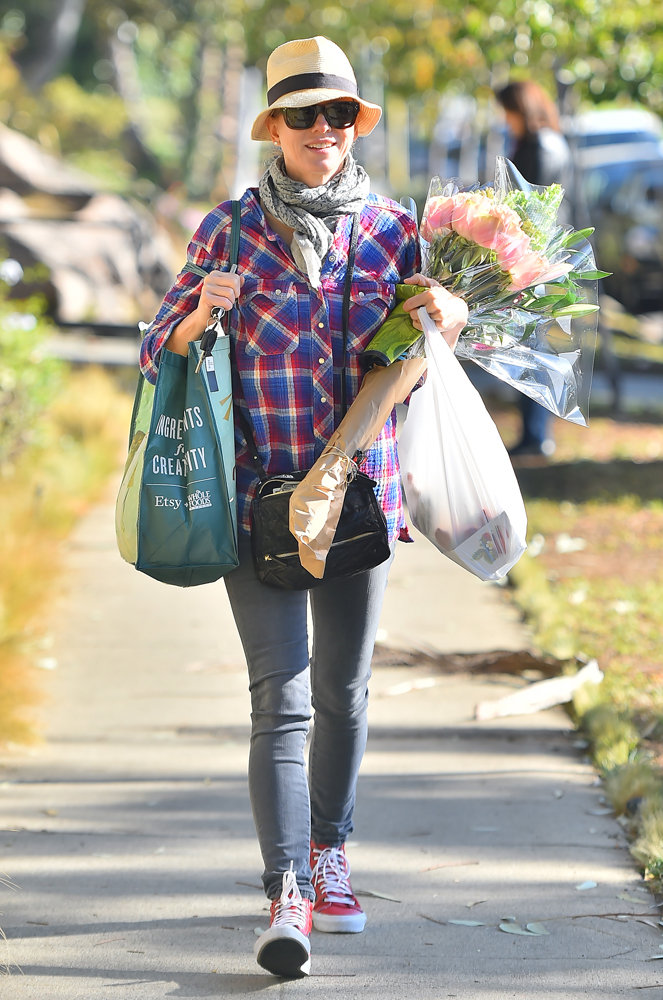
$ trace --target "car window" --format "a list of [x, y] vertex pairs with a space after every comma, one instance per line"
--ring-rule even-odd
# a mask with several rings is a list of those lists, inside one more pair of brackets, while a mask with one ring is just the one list
[[641, 214], [645, 217], [653, 211], [659, 214], [663, 209], [663, 166], [642, 170], [638, 170], [618, 189], [612, 200], [612, 208], [619, 213], [628, 213]]
[[614, 196], [629, 178], [643, 166], [631, 161], [619, 162], [621, 163], [607, 164], [588, 170], [583, 173], [581, 182], [584, 198], [589, 209], [609, 206]]
[[648, 131], [635, 131], [629, 132], [599, 133], [575, 136], [575, 143], [578, 148], [584, 148], [603, 145], [608, 145], [648, 141], [658, 142], [660, 137]]

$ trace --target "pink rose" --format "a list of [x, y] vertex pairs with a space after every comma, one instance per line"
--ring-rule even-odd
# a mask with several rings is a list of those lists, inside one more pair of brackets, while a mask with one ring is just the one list
[[509, 231], [502, 234], [495, 241], [493, 248], [496, 253], [499, 266], [504, 270], [510, 270], [522, 258], [530, 252], [531, 238], [521, 230], [519, 228], [516, 232]]
[[457, 205], [452, 217], [453, 228], [459, 235], [480, 246], [495, 251], [498, 255], [502, 254], [507, 262], [514, 260], [529, 250], [530, 240], [522, 230], [520, 219], [516, 213], [505, 205], [499, 204], [482, 194], [472, 196], [462, 204]]
[[511, 279], [511, 290], [521, 290], [536, 284], [552, 270], [549, 260], [541, 254], [536, 252], [530, 252], [525, 254], [515, 263], [508, 268]]
[[424, 238], [429, 241], [436, 232], [445, 231], [449, 231], [451, 227], [451, 218], [454, 207], [454, 196], [437, 196], [430, 199], [426, 206], [425, 214], [421, 226], [421, 233]]
[[446, 233], [450, 231], [451, 226], [450, 222], [454, 204], [454, 196], [437, 196], [430, 199], [427, 203], [421, 225], [421, 233], [424, 238], [430, 241], [435, 233]]
[[505, 233], [509, 232], [514, 233], [521, 231], [521, 221], [520, 217], [514, 210], [503, 204], [491, 200], [491, 213], [499, 218], [502, 224], [502, 229]]
[[481, 194], [466, 194], [456, 196], [451, 222], [453, 229], [462, 237], [479, 245], [486, 246], [476, 237], [480, 236], [485, 240], [492, 240], [500, 224], [490, 216], [490, 199]]

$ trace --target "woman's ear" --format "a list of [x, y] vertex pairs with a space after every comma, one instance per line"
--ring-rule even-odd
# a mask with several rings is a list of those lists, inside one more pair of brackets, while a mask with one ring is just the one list
[[267, 118], [265, 123], [270, 134], [272, 142], [276, 145], [280, 145], [279, 138], [278, 120], [270, 114]]

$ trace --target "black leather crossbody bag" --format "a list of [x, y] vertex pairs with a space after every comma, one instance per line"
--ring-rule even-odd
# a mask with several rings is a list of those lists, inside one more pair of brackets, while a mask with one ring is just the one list
[[[267, 475], [260, 459], [251, 427], [245, 413], [238, 408], [238, 417], [259, 482], [252, 506], [252, 551], [256, 574], [260, 582], [280, 589], [297, 590], [311, 589], [323, 583], [348, 577], [375, 567], [390, 557], [387, 522], [374, 492], [375, 482], [360, 471], [349, 481], [339, 522], [327, 559], [323, 579], [316, 579], [301, 565], [296, 537], [289, 531], [289, 505], [291, 492], [305, 478], [307, 471]], [[345, 282], [342, 315], [343, 349], [341, 379], [341, 415], [347, 412], [347, 394], [346, 379], [350, 297], [360, 218], [356, 214], [353, 218]]]

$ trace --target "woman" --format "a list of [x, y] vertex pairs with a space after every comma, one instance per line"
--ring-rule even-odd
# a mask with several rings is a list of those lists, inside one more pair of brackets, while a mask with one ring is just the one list
[[[369, 193], [369, 178], [352, 156], [352, 143], [375, 127], [382, 111], [359, 97], [353, 71], [342, 50], [320, 37], [286, 43], [273, 52], [267, 65], [268, 106], [253, 123], [252, 139], [270, 139], [282, 152], [263, 175], [258, 190], [247, 189], [241, 200], [241, 232], [238, 274], [215, 269], [227, 266], [230, 225], [230, 203], [220, 205], [206, 217], [189, 246], [190, 259], [210, 273], [204, 280], [181, 272], [143, 342], [142, 366], [147, 378], [154, 378], [162, 349], [186, 355], [189, 341], [199, 338], [215, 305], [230, 311], [235, 409], [248, 417], [267, 474], [307, 469], [314, 463], [339, 421], [343, 285], [353, 214], [360, 215], [349, 321], [348, 404], [354, 399], [363, 377], [358, 357], [394, 304], [394, 283], [405, 280], [429, 287], [406, 304], [416, 323], [416, 309], [424, 305], [449, 343], [454, 345], [467, 317], [466, 304], [418, 274], [419, 254], [415, 221], [394, 202]], [[256, 942], [257, 962], [274, 974], [299, 978], [310, 971], [310, 925], [323, 932], [360, 932], [367, 920], [351, 888], [343, 843], [351, 832], [356, 780], [366, 740], [367, 689], [371, 658], [389, 564], [310, 591], [314, 646], [309, 666], [306, 593], [269, 588], [256, 580], [250, 550], [250, 505], [257, 481], [236, 415], [236, 446], [240, 565], [225, 581], [248, 664], [253, 714], [248, 786], [265, 869], [262, 880], [271, 905], [270, 927]], [[376, 492], [387, 519], [392, 544], [404, 528], [393, 413], [361, 467], [377, 483]], [[311, 696], [316, 715], [307, 782], [304, 757]]]
[[[515, 142], [510, 158], [526, 180], [535, 185], [561, 184], [567, 193], [572, 190], [572, 161], [570, 149], [560, 130], [558, 111], [552, 100], [539, 85], [532, 81], [520, 81], [509, 84], [495, 95], [504, 110], [507, 124]], [[540, 455], [548, 457], [554, 453], [555, 445], [550, 432], [550, 411], [523, 394], [518, 394], [523, 420], [522, 440], [511, 450], [510, 455]], [[568, 193], [558, 214], [560, 223], [572, 222]]]

